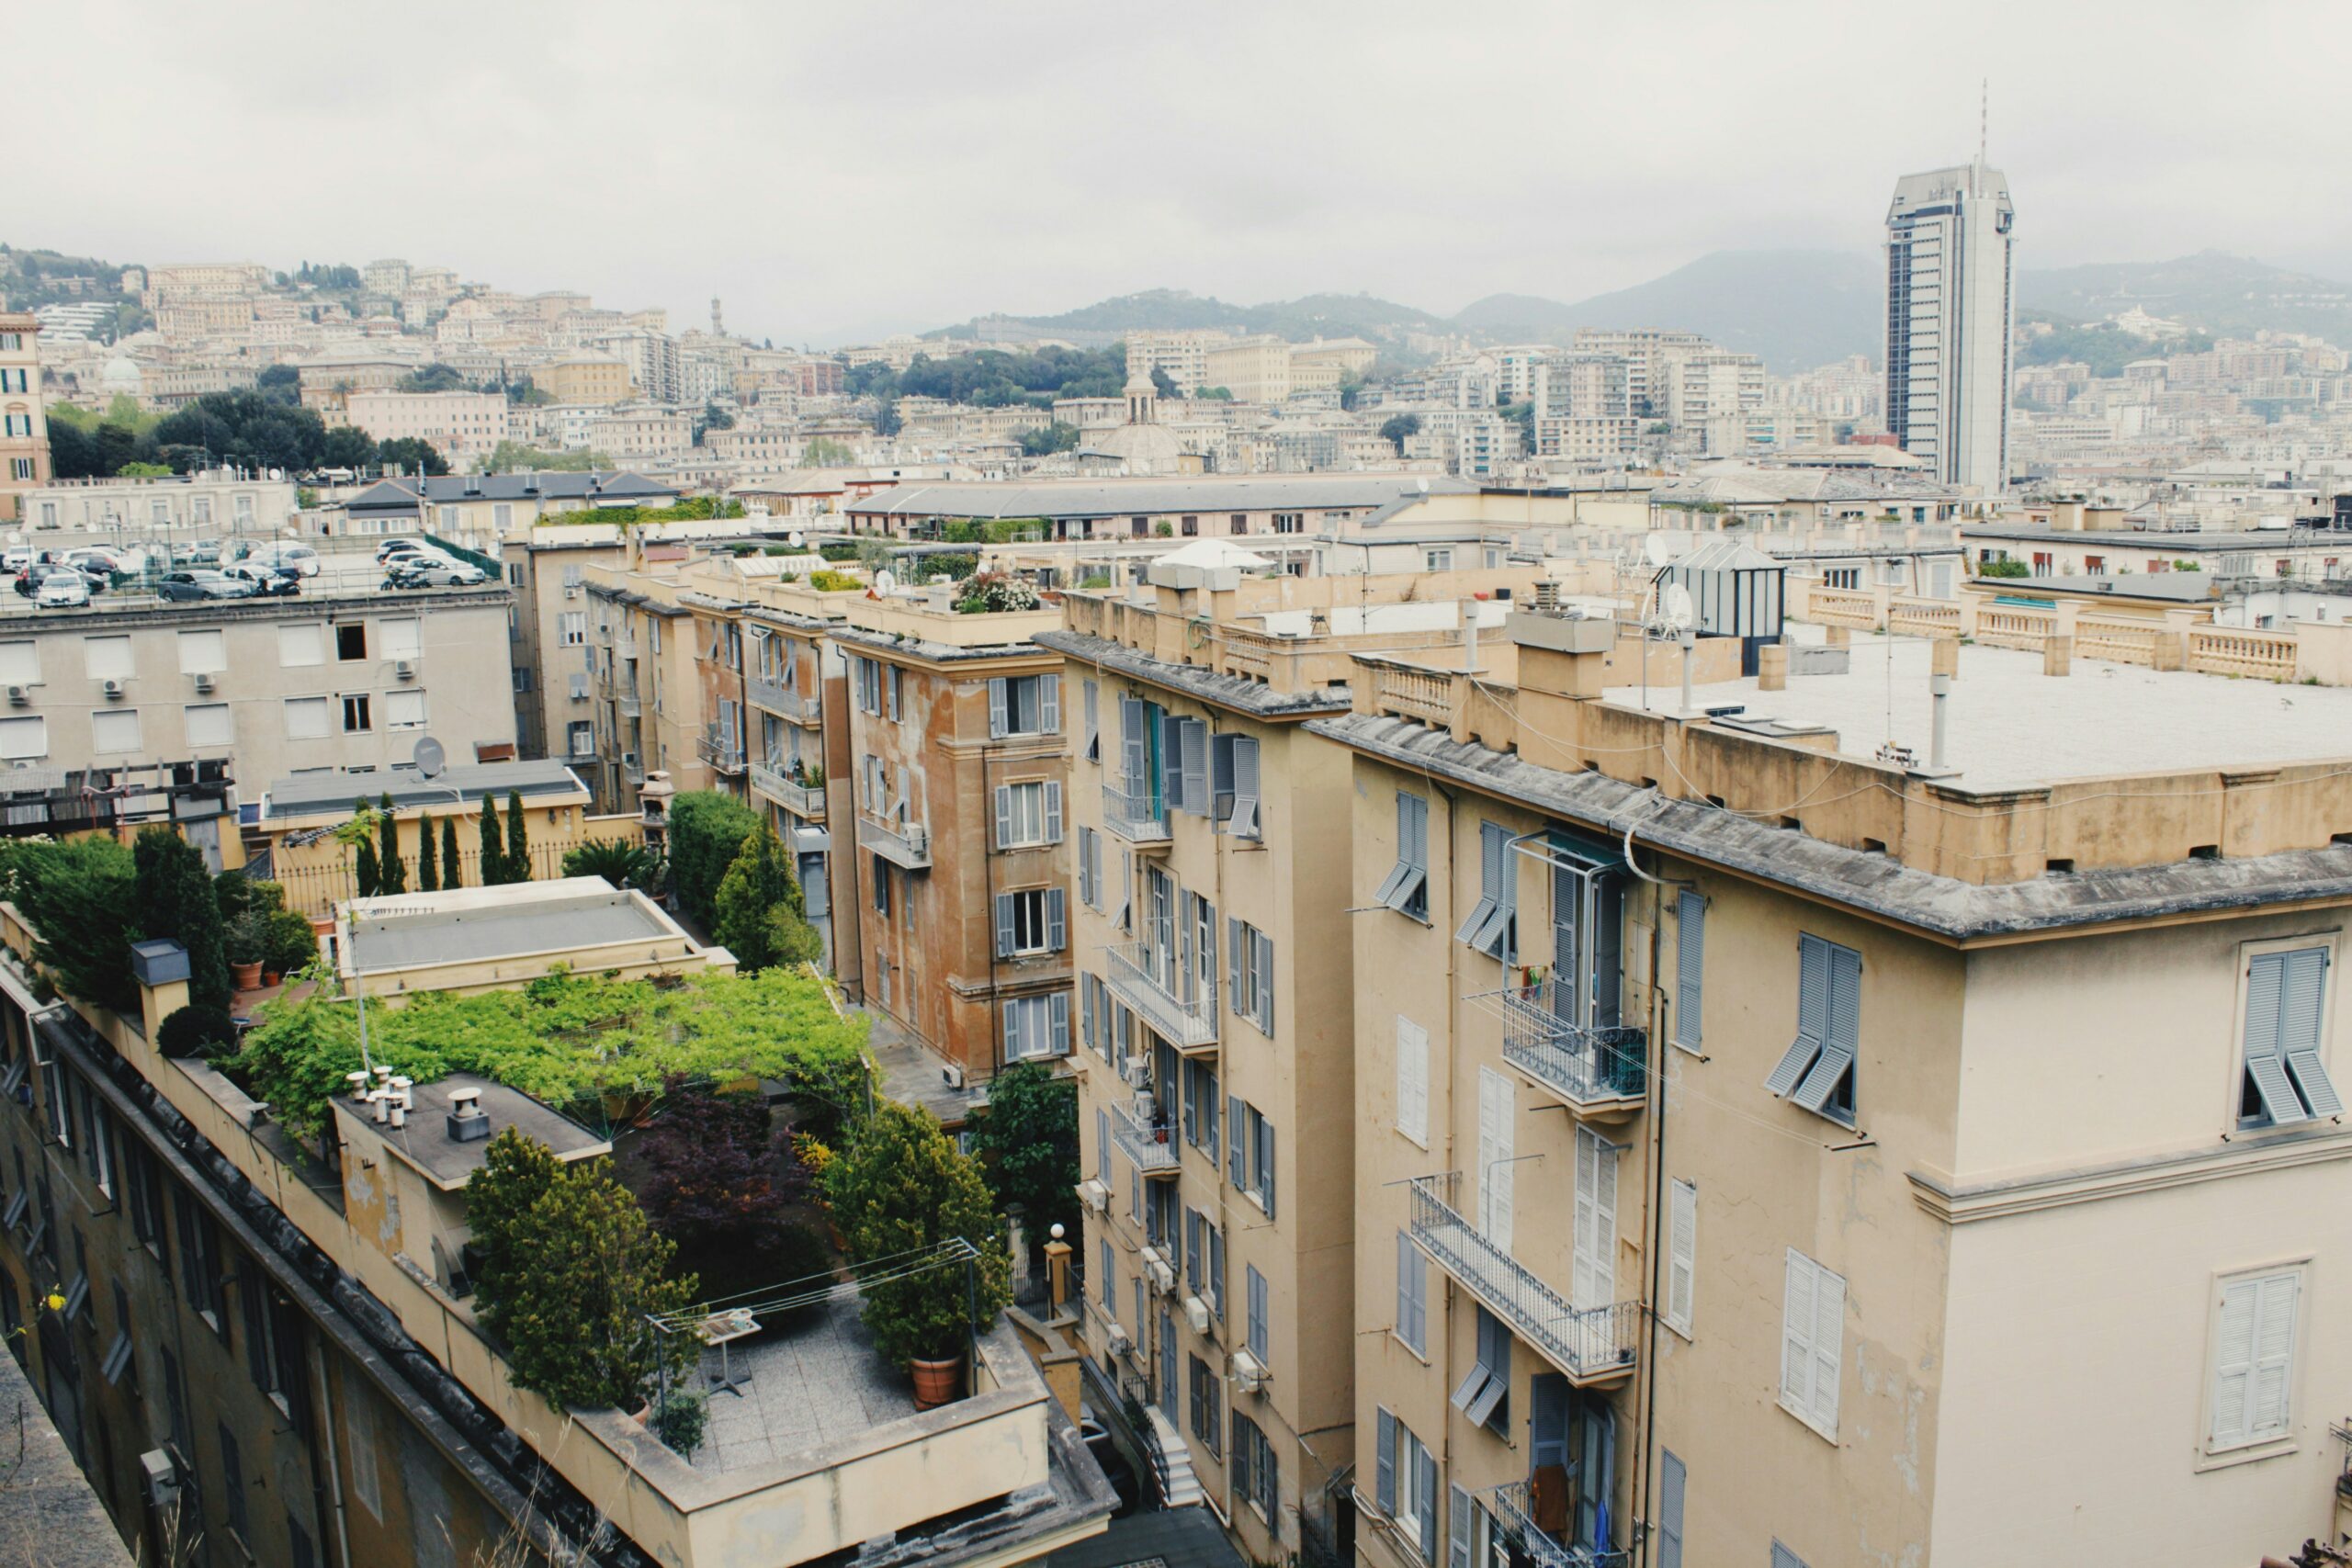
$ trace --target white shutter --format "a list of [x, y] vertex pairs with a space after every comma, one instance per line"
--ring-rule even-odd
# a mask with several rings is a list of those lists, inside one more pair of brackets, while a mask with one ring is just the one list
[[2215, 1347], [2210, 1449], [2219, 1450], [2275, 1438], [2290, 1430], [2291, 1379], [2300, 1280], [2299, 1272], [2289, 1270], [2270, 1275], [2230, 1280], [2223, 1285]]
[[1815, 1369], [1812, 1391], [1812, 1417], [1815, 1425], [1826, 1435], [1834, 1438], [1838, 1429], [1841, 1368], [1845, 1282], [1843, 1278], [1815, 1265], [1814, 1296], [1815, 1314], [1812, 1343]]
[[1687, 1472], [1683, 1461], [1670, 1450], [1660, 1450], [1657, 1568], [1682, 1568], [1683, 1520]]
[[1480, 1068], [1479, 1137], [1479, 1230], [1498, 1248], [1508, 1254], [1511, 1247], [1512, 1186], [1513, 1094], [1511, 1081], [1491, 1068]]
[[1815, 1320], [1815, 1264], [1793, 1248], [1787, 1250], [1784, 1289], [1783, 1343], [1780, 1400], [1783, 1406], [1801, 1416], [1810, 1415], [1814, 1371], [1813, 1337]]
[[1587, 1128], [1578, 1127], [1576, 1134], [1575, 1210], [1571, 1281], [1572, 1305], [1589, 1310], [1611, 1304], [1615, 1289], [1616, 1155], [1613, 1146]]
[[1677, 1179], [1670, 1186], [1668, 1261], [1665, 1320], [1686, 1336], [1691, 1329], [1695, 1292], [1695, 1259], [1696, 1190], [1694, 1184]]
[[1396, 1040], [1397, 1089], [1396, 1130], [1416, 1143], [1426, 1146], [1428, 1133], [1429, 1043], [1427, 1031], [1400, 1013], [1396, 1020]]

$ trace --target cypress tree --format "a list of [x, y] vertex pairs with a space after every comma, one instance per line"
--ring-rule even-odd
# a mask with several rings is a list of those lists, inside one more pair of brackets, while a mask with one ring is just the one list
[[510, 791], [506, 826], [506, 880], [514, 883], [527, 882], [533, 878], [528, 849], [526, 821], [519, 791]]
[[483, 886], [503, 885], [505, 881], [504, 849], [494, 797], [485, 794], [480, 823], [480, 856], [479, 874]]
[[417, 889], [421, 892], [438, 891], [437, 856], [434, 825], [430, 813], [421, 813], [418, 824], [419, 851]]
[[379, 829], [381, 841], [379, 855], [379, 891], [387, 895], [404, 893], [407, 889], [405, 865], [400, 848], [398, 824], [390, 795], [387, 791], [381, 797]]
[[363, 840], [357, 846], [355, 876], [358, 897], [370, 897], [376, 896], [379, 890], [379, 870], [375, 842], [371, 840]]
[[440, 829], [441, 841], [442, 886], [452, 889], [463, 886], [461, 863], [459, 860], [456, 818], [443, 818]]

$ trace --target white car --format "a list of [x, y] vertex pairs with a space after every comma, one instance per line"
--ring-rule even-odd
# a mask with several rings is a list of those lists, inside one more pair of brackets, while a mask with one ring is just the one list
[[379, 545], [376, 553], [377, 559], [380, 564], [395, 553], [428, 553], [428, 547], [423, 539], [411, 536], [401, 536], [386, 540]]
[[91, 603], [87, 581], [77, 570], [52, 570], [40, 582], [35, 593], [35, 605], [40, 608], [68, 607], [85, 607]]
[[277, 544], [264, 547], [245, 558], [251, 564], [291, 570], [300, 577], [308, 578], [319, 575], [322, 564], [318, 552], [309, 546], [298, 544]]

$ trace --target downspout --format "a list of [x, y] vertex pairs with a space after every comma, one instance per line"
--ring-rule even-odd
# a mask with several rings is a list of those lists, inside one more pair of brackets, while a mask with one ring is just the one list
[[1000, 1067], [1001, 1003], [998, 996], [999, 956], [994, 906], [993, 859], [997, 847], [989, 842], [997, 819], [989, 777], [989, 766], [994, 746], [984, 746], [979, 751], [983, 833], [984, 924], [989, 957], [989, 1076], [991, 1079]]

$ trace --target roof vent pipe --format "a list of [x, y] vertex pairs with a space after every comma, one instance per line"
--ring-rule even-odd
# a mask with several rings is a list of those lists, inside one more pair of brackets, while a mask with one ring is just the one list
[[1948, 773], [1948, 708], [1952, 682], [1951, 675], [1939, 671], [1930, 676], [1930, 689], [1932, 699], [1932, 728], [1930, 770], [1937, 774]]

